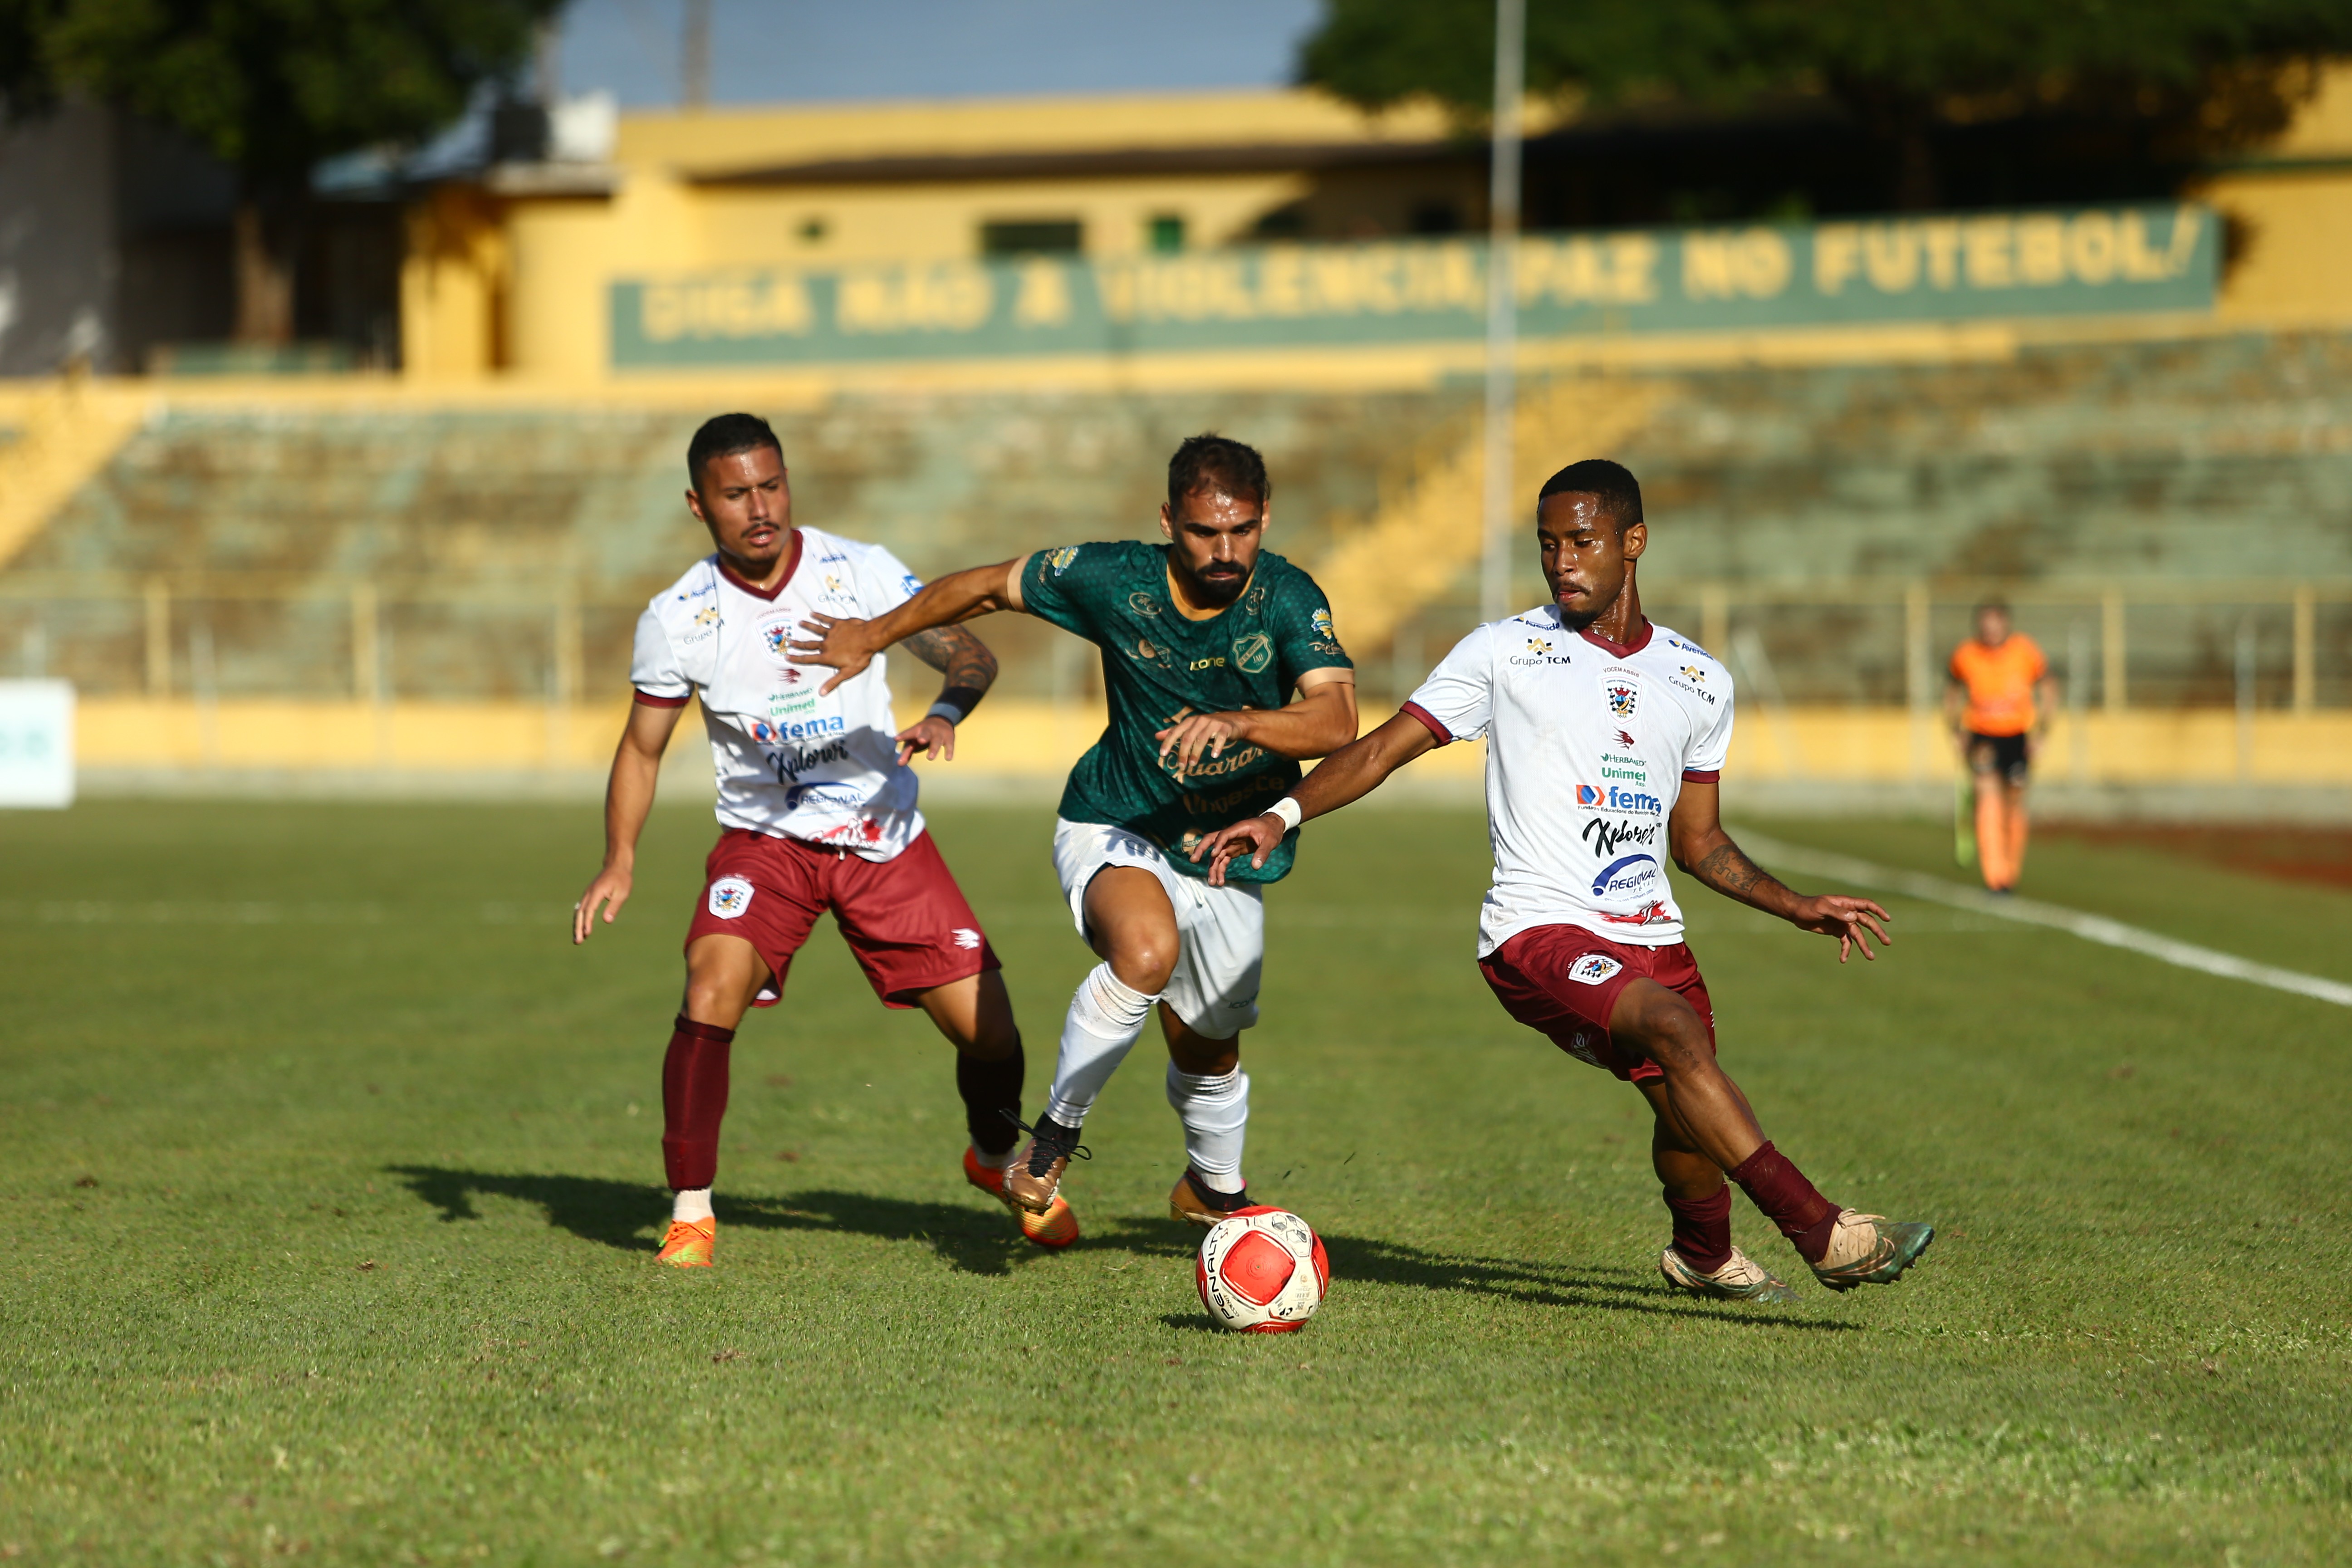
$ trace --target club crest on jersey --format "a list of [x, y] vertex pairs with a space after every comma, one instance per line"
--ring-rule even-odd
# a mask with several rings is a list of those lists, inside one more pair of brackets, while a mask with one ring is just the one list
[[739, 918], [746, 911], [754, 893], [754, 889], [749, 881], [739, 877], [726, 877], [714, 882], [709, 887], [707, 905], [709, 911], [713, 917], [729, 920]]
[[1577, 983], [1591, 985], [1601, 984], [1621, 972], [1623, 966], [1620, 961], [1600, 953], [1588, 953], [1579, 958], [1570, 968], [1569, 977]]
[[1235, 640], [1232, 646], [1234, 663], [1244, 672], [1254, 674], [1265, 671], [1273, 661], [1273, 649], [1270, 637], [1263, 633], [1253, 633]]
[[1638, 688], [1628, 682], [1609, 682], [1603, 689], [1610, 710], [1615, 716], [1622, 718], [1633, 716], [1638, 700]]
[[779, 665], [788, 667], [793, 663], [790, 644], [793, 636], [793, 615], [790, 611], [772, 615], [761, 620], [757, 628], [761, 646], [771, 660]]
[[1159, 614], [1159, 606], [1156, 600], [1150, 594], [1139, 591], [1129, 595], [1128, 603], [1129, 609], [1138, 616], [1155, 616]]

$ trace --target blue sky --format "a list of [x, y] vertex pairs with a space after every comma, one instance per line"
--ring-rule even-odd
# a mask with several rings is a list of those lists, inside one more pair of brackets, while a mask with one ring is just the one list
[[[1318, 17], [1317, 0], [713, 0], [711, 98], [717, 103], [919, 99], [1271, 86], [1291, 79], [1298, 43]], [[667, 105], [677, 100], [681, 0], [574, 0], [562, 24], [560, 66], [566, 93], [609, 88], [625, 107]]]

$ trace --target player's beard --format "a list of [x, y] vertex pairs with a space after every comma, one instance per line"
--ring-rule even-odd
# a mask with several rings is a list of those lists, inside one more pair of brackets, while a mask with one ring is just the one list
[[1213, 576], [1198, 572], [1187, 574], [1189, 596], [1203, 608], [1222, 608], [1229, 605], [1238, 598], [1248, 582], [1250, 574], [1246, 570], [1235, 570], [1228, 575]]
[[1571, 610], [1566, 604], [1556, 601], [1556, 608], [1562, 626], [1568, 630], [1580, 633], [1586, 630], [1601, 617], [1603, 610], [1579, 611]]

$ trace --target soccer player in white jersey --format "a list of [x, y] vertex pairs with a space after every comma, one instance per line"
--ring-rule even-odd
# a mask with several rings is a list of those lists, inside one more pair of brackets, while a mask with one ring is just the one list
[[1684, 934], [1660, 853], [1706, 886], [1839, 942], [1839, 960], [1885, 940], [1885, 910], [1865, 899], [1799, 895], [1754, 865], [1718, 821], [1718, 782], [1732, 729], [1733, 693], [1727, 670], [1696, 645], [1643, 616], [1635, 574], [1647, 540], [1638, 484], [1620, 464], [1593, 458], [1559, 470], [1541, 489], [1536, 533], [1553, 604], [1474, 629], [1389, 722], [1333, 754], [1266, 813], [1220, 830], [1202, 844], [1215, 881], [1238, 857], [1257, 860], [1301, 822], [1362, 797], [1399, 767], [1438, 746], [1484, 735], [1495, 880], [1482, 909], [1478, 949], [1483, 973], [1507, 1011], [1575, 1057], [1633, 1083], [1654, 1111], [1653, 1157], [1673, 1226], [1660, 1266], [1670, 1285], [1706, 1297], [1783, 1300], [1794, 1292], [1731, 1244], [1727, 1174], [1790, 1240], [1819, 1279], [1833, 1290], [1895, 1280], [1933, 1240], [1929, 1224], [1892, 1221], [1833, 1205], [1766, 1139], [1746, 1098], [1717, 1063], [1712, 1006]]
[[[792, 957], [827, 909], [885, 1005], [922, 1008], [959, 1051], [957, 1077], [971, 1140], [962, 1158], [967, 1181], [1001, 1200], [1017, 1138], [1024, 1052], [995, 954], [923, 825], [911, 755], [952, 759], [955, 730], [996, 678], [995, 658], [971, 634], [947, 626], [906, 638], [901, 646], [947, 678], [939, 700], [915, 725], [897, 728], [882, 658], [833, 689], [819, 690], [828, 672], [796, 663], [787, 645], [798, 624], [816, 611], [871, 618], [899, 605], [923, 585], [886, 549], [795, 526], [781, 442], [762, 419], [736, 413], [706, 422], [689, 444], [688, 505], [708, 528], [716, 549], [651, 601], [638, 623], [631, 679], [636, 694], [607, 785], [605, 862], [574, 909], [574, 943], [586, 942], [599, 915], [609, 924], [630, 896], [636, 843], [653, 800], [660, 760], [689, 695], [699, 695], [718, 782], [719, 840], [706, 862], [706, 888], [686, 937], [687, 984], [664, 1066], [665, 1163], [675, 1202], [658, 1259], [679, 1268], [712, 1266], [716, 1229], [711, 1201], [733, 1036], [747, 1008], [779, 1002]], [[1067, 1247], [1078, 1232], [1066, 1203], [1036, 1214], [1011, 1204], [1031, 1241]]]

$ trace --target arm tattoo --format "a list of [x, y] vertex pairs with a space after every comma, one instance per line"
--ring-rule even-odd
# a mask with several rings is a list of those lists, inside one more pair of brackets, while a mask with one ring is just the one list
[[952, 699], [968, 712], [997, 679], [998, 664], [992, 653], [975, 636], [958, 627], [949, 626], [920, 631], [902, 640], [901, 646], [917, 658], [945, 676], [944, 700]]
[[1763, 900], [1772, 889], [1788, 891], [1777, 879], [1756, 865], [1737, 845], [1727, 840], [1709, 851], [1690, 870], [1696, 879], [1724, 894], [1760, 908], [1766, 907]]

